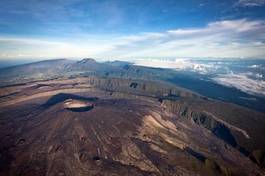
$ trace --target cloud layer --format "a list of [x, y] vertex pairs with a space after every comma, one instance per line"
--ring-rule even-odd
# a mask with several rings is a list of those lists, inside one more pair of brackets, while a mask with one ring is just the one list
[[221, 68], [221, 66], [217, 64], [209, 63], [205, 64], [206, 63], [201, 63], [194, 61], [191, 59], [138, 59], [140, 60], [135, 60], [134, 63], [136, 65], [149, 67], [158, 68], [166, 68], [179, 70], [183, 70], [196, 72], [202, 74], [207, 74], [211, 72], [214, 72]]
[[166, 68], [175, 69], [179, 71], [185, 71], [199, 73], [199, 77], [208, 81], [213, 81], [221, 85], [238, 89], [249, 94], [261, 96], [265, 97], [265, 88], [264, 69], [265, 67], [264, 62], [256, 61], [259, 64], [252, 64], [247, 62], [243, 60], [239, 61], [227, 61], [221, 60], [223, 61], [206, 60], [182, 59], [142, 59], [134, 61], [137, 66], [138, 65], [159, 68]]
[[6, 37], [0, 37], [0, 57], [17, 57], [21, 56], [32, 57], [91, 57], [117, 59], [124, 59], [156, 57], [215, 57], [242, 58], [246, 57], [259, 58], [265, 58], [265, 22], [260, 20], [237, 19], [239, 20], [226, 20], [209, 23], [207, 26], [199, 28], [188, 28], [178, 29], [155, 33], [142, 33], [134, 35], [106, 37], [103, 41], [102, 37], [96, 36], [92, 37], [86, 34], [77, 34], [80, 36], [61, 40], [51, 39], [46, 39]]
[[220, 75], [217, 77], [212, 79], [215, 81], [219, 84], [221, 84], [229, 87], [233, 87], [238, 89], [244, 92], [255, 95], [260, 95], [265, 96], [265, 81], [256, 79], [251, 79], [248, 75], [244, 73], [240, 74], [235, 74], [231, 73], [231, 74]]
[[159, 33], [147, 33], [139, 35], [124, 37], [124, 41], [119, 44], [116, 44], [112, 52], [118, 55], [124, 55], [124, 57], [133, 57], [150, 56], [163, 57], [238, 57], [265, 57], [264, 51], [265, 47], [264, 41], [265, 37], [265, 23], [262, 21], [252, 21], [245, 19], [238, 20], [228, 20], [209, 23], [205, 28], [177, 29]]

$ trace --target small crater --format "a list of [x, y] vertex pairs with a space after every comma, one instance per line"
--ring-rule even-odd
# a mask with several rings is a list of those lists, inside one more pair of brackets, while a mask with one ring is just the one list
[[94, 105], [91, 103], [84, 101], [71, 99], [67, 99], [69, 100], [64, 101], [64, 108], [73, 112], [82, 112], [89, 111], [94, 108]]

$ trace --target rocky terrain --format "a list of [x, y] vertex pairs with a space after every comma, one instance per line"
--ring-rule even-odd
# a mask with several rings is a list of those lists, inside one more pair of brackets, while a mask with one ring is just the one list
[[[54, 64], [54, 69], [44, 69], [41, 77], [33, 75], [37, 72], [36, 64], [20, 71], [24, 78], [15, 76], [16, 68], [12, 68], [3, 72], [14, 75], [13, 79], [20, 80], [16, 82], [4, 79], [3, 74], [0, 91], [0, 175], [21, 175], [25, 176], [46, 175], [64, 175], [68, 176], [87, 175], [155, 175], [161, 176], [190, 175], [236, 175], [240, 176], [249, 175], [265, 175], [265, 139], [264, 135], [265, 127], [265, 114], [236, 105], [213, 100], [176, 86], [157, 80], [149, 81], [145, 79], [133, 78], [129, 76], [131, 71], [122, 71], [116, 68], [116, 63], [102, 65], [91, 60], [84, 60], [76, 65], [63, 61], [63, 66]], [[90, 62], [91, 67], [83, 66], [82, 70], [87, 70], [90, 74], [76, 74], [83, 62]], [[107, 72], [99, 72], [95, 69], [104, 68]], [[153, 76], [155, 72], [149, 72], [146, 77]], [[27, 76], [27, 72], [31, 69], [31, 77]], [[125, 65], [121, 65], [124, 69], [131, 70]], [[122, 73], [124, 76], [114, 76]]]

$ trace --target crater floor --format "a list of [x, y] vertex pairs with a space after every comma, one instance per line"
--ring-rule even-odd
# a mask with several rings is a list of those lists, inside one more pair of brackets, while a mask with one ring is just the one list
[[88, 102], [83, 101], [79, 100], [69, 99], [65, 101], [63, 106], [65, 107], [63, 108], [70, 110], [70, 111], [79, 112], [88, 111], [92, 109], [93, 109], [94, 105]]

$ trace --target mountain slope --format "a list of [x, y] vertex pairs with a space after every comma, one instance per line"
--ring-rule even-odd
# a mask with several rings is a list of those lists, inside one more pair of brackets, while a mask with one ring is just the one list
[[0, 79], [1, 84], [0, 93], [0, 175], [241, 175], [264, 175], [265, 159], [265, 139], [263, 134], [265, 130], [265, 114], [230, 103], [213, 100], [167, 82], [167, 78], [173, 77], [177, 73], [172, 70], [158, 69], [136, 66], [126, 62], [111, 62], [99, 63], [92, 59], [84, 59], [80, 61], [73, 61], [61, 59], [40, 62], [2, 69]]
[[[28, 84], [1, 88], [0, 135], [0, 160], [1, 164], [0, 175], [150, 175], [264, 175], [262, 169], [263, 157], [260, 162], [253, 151], [264, 149], [264, 136], [261, 132], [265, 130], [264, 121], [264, 114], [243, 108], [235, 105], [214, 101], [180, 88], [160, 82], [137, 80], [100, 78], [95, 76], [83, 77], [69, 78], [33, 82]], [[72, 107], [77, 109], [69, 109], [69, 102]]]

